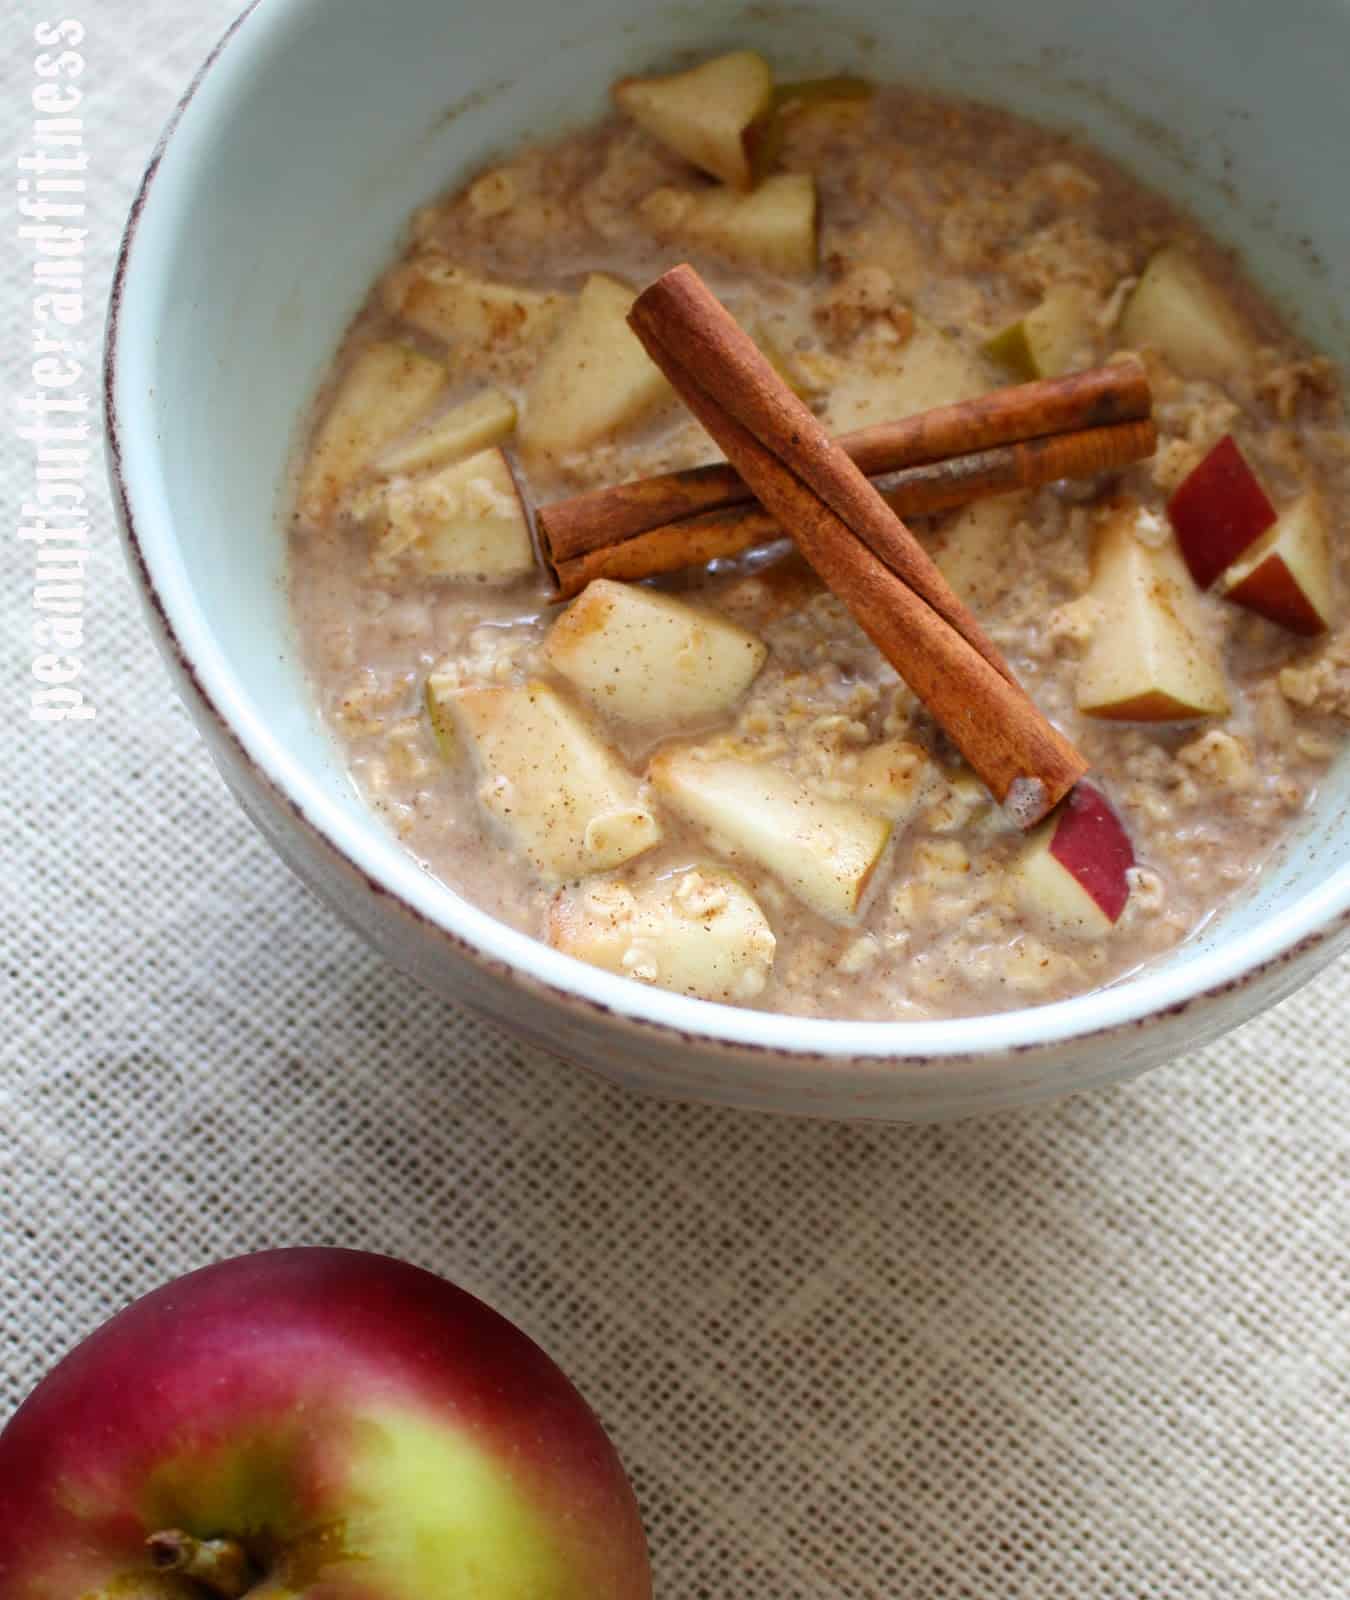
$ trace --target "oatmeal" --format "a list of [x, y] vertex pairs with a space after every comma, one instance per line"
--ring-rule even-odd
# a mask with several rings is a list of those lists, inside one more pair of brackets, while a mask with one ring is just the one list
[[[1334, 369], [1296, 341], [1212, 239], [1097, 153], [1000, 112], [842, 78], [776, 88], [766, 62], [742, 51], [680, 74], [618, 85], [616, 117], [553, 143], [518, 150], [414, 218], [405, 254], [382, 278], [339, 352], [299, 469], [291, 536], [292, 602], [318, 698], [362, 792], [429, 871], [515, 927], [632, 980], [724, 1002], [813, 1015], [908, 1020], [1040, 1004], [1107, 983], [1176, 945], [1249, 882], [1308, 805], [1350, 718], [1350, 627], [1341, 620], [1339, 516], [1349, 448]], [[696, 564], [643, 583], [599, 575], [564, 604], [538, 555], [527, 509], [721, 459], [625, 322], [638, 288], [681, 260], [693, 261], [784, 380], [835, 436], [1026, 381], [1138, 357], [1147, 370], [1159, 443], [1145, 461], [1002, 495], [909, 523], [1046, 718], [1083, 753], [1090, 776], [1048, 820], [1024, 832], [834, 595], [783, 538]]]

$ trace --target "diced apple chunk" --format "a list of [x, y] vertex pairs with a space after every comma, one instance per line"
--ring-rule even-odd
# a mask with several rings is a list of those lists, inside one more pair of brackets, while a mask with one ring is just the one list
[[1184, 479], [1168, 503], [1168, 516], [1177, 535], [1179, 547], [1194, 581], [1200, 588], [1207, 588], [1276, 521], [1277, 511], [1231, 435], [1225, 435]]
[[1025, 508], [1025, 496], [1011, 495], [972, 502], [943, 518], [933, 552], [936, 563], [957, 594], [978, 612], [993, 605], [1001, 598], [1016, 575], [1014, 565], [1009, 559], [1013, 524]]
[[635, 296], [632, 290], [613, 278], [597, 273], [589, 277], [573, 309], [538, 364], [525, 397], [525, 413], [520, 432], [522, 446], [529, 451], [557, 455], [586, 448], [643, 419], [671, 398], [673, 391], [626, 322]]
[[544, 647], [548, 661], [599, 711], [631, 723], [683, 724], [721, 715], [740, 699], [763, 665], [768, 649], [756, 636], [717, 614], [653, 590], [604, 579], [594, 580], [554, 623]]
[[699, 247], [738, 264], [787, 276], [807, 276], [815, 270], [817, 258], [817, 199], [815, 178], [807, 173], [785, 173], [769, 178], [748, 194], [717, 187], [692, 192], [662, 187], [647, 197], [640, 208], [646, 221], [660, 239], [675, 239], [688, 246]]
[[882, 370], [852, 366], [839, 375], [826, 401], [823, 420], [838, 434], [984, 394], [993, 386], [991, 375], [979, 357], [969, 348], [925, 320], [918, 319], [909, 341], [889, 355]]
[[309, 456], [299, 496], [299, 511], [307, 520], [320, 521], [330, 514], [342, 494], [355, 482], [384, 444], [402, 433], [431, 408], [448, 383], [445, 365], [397, 342], [378, 342], [368, 346], [351, 362], [319, 426]]
[[691, 823], [707, 832], [726, 853], [746, 856], [773, 873], [812, 910], [832, 921], [846, 921], [855, 916], [890, 836], [891, 823], [861, 805], [824, 799], [784, 770], [729, 758], [708, 757], [693, 748], [661, 752], [651, 764], [650, 775], [657, 792]]
[[376, 571], [408, 570], [429, 578], [463, 581], [507, 582], [534, 571], [535, 561], [528, 519], [509, 462], [500, 448], [493, 448], [421, 478], [391, 485], [384, 495], [381, 531], [377, 534], [372, 559]]
[[1222, 591], [1225, 597], [1296, 633], [1311, 636], [1329, 629], [1334, 613], [1334, 573], [1331, 544], [1322, 501], [1316, 491], [1308, 491], [1292, 504], [1265, 536], [1224, 576]]
[[456, 764], [464, 752], [457, 733], [452, 707], [453, 696], [463, 687], [458, 676], [434, 671], [428, 676], [424, 691], [425, 706], [432, 733], [441, 756], [449, 764]]
[[480, 801], [505, 828], [541, 877], [557, 882], [615, 868], [656, 845], [663, 832], [637, 778], [597, 736], [581, 715], [547, 684], [534, 682], [521, 686], [454, 689], [445, 699], [458, 735], [474, 750], [481, 770]]
[[1067, 372], [1090, 346], [1094, 327], [1094, 299], [1083, 286], [1069, 284], [1050, 289], [1040, 304], [989, 340], [983, 348], [986, 356], [1022, 380], [1055, 377]]
[[772, 98], [772, 72], [762, 56], [750, 51], [738, 51], [711, 59], [687, 71], [660, 77], [622, 79], [612, 91], [618, 108], [669, 149], [715, 177], [736, 187], [747, 188], [752, 180], [747, 134], [753, 122], [769, 110]]
[[936, 787], [941, 777], [940, 769], [921, 745], [894, 737], [872, 746], [859, 754], [851, 785], [860, 804], [897, 824], [909, 820], [923, 801]]
[[1118, 720], [1164, 721], [1225, 714], [1230, 705], [1219, 653], [1206, 633], [1199, 599], [1173, 538], [1155, 525], [1149, 533], [1161, 543], [1145, 543], [1135, 535], [1141, 518], [1150, 515], [1131, 503], [1115, 508], [1099, 537], [1090, 592], [1100, 608], [1100, 621], [1077, 678], [1078, 709], [1095, 717]]
[[569, 302], [569, 295], [483, 279], [437, 254], [419, 255], [394, 271], [385, 281], [382, 299], [388, 311], [413, 327], [452, 346], [483, 350], [535, 343], [550, 336]]
[[1244, 321], [1224, 291], [1182, 247], [1173, 244], [1157, 252], [1148, 263], [1122, 314], [1118, 330], [1121, 343], [1131, 348], [1156, 348], [1181, 375], [1220, 380], [1251, 363], [1255, 344]]
[[385, 450], [378, 460], [378, 470], [387, 475], [424, 472], [458, 461], [501, 442], [515, 429], [517, 410], [509, 396], [499, 390], [487, 389], [438, 416], [410, 436]]
[[745, 1002], [763, 993], [774, 961], [776, 940], [760, 907], [742, 884], [726, 873], [706, 868], [695, 868], [633, 888], [615, 881], [603, 881], [559, 893], [549, 912], [548, 941], [562, 951], [606, 970], [676, 992], [707, 1000]]
[[1030, 836], [1010, 871], [1014, 892], [1023, 908], [1063, 933], [1090, 938], [1103, 938], [1120, 918], [1130, 894], [1128, 874], [1135, 861], [1133, 847], [1119, 819], [1099, 791], [1089, 784], [1078, 784], [1059, 811]]

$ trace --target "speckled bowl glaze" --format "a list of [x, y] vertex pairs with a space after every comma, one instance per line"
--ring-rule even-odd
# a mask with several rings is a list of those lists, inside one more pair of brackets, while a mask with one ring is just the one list
[[626, 1085], [656, 1094], [830, 1118], [933, 1120], [1017, 1105], [1122, 1079], [1208, 1040], [1294, 990], [1350, 940], [1350, 768], [1342, 764], [1304, 826], [1252, 893], [1165, 961], [1100, 993], [1013, 1014], [914, 1025], [805, 1020], [690, 1001], [591, 969], [507, 928], [428, 877], [362, 805], [312, 707], [287, 613], [279, 496], [296, 426], [344, 327], [414, 207], [500, 148], [598, 115], [610, 80], [689, 50], [758, 46], [786, 68], [862, 70], [1002, 103], [1053, 125], [1080, 130], [1187, 203], [1249, 259], [1314, 340], [1343, 356], [1350, 225], [1341, 179], [1350, 113], [1340, 76], [1350, 50], [1350, 10], [1339, 0], [1305, 0], [1284, 9], [1148, 0], [1105, 10], [1069, 0], [1034, 0], [1011, 11], [999, 0], [848, 0], [819, 7], [583, 0], [552, 8], [521, 0], [472, 8], [457, 0], [261, 0], [236, 23], [187, 95], [150, 167], [130, 221], [114, 287], [107, 367], [110, 464], [131, 565], [180, 691], [238, 801], [289, 864], [381, 952], [443, 996], [479, 1011], [531, 1042]]

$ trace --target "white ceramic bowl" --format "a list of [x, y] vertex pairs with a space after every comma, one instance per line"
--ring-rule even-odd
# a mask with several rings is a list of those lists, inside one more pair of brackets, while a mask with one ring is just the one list
[[1002, 103], [1054, 125], [1085, 130], [1147, 179], [1178, 195], [1247, 256], [1320, 346], [1343, 354], [1350, 229], [1341, 173], [1350, 127], [1342, 64], [1350, 57], [1350, 12], [1340, 0], [1272, 7], [1152, 0], [1107, 9], [1068, 1], [845, 0], [827, 5], [666, 4], [664, 0], [499, 0], [477, 7], [454, 0], [262, 0], [231, 31], [186, 98], [150, 168], [129, 225], [113, 299], [108, 372], [110, 459], [131, 561], [179, 688], [239, 802], [293, 868], [394, 963], [537, 1044], [626, 1084], [665, 1095], [838, 1118], [929, 1119], [1008, 1106], [1123, 1078], [1213, 1037], [1293, 990], [1350, 939], [1350, 772], [1343, 764], [1295, 841], [1248, 896], [1167, 960], [1101, 993], [1007, 1015], [922, 1025], [811, 1021], [711, 1005], [655, 991], [582, 965], [503, 926], [427, 876], [361, 804], [310, 704], [286, 607], [278, 493], [296, 425], [350, 315], [393, 250], [408, 212], [495, 151], [598, 115], [613, 77], [661, 63], [681, 50], [757, 46], [790, 70], [862, 70]]

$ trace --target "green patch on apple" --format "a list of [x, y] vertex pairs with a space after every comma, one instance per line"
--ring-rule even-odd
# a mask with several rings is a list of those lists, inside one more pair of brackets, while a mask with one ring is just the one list
[[181, 1529], [198, 1538], [212, 1538], [223, 1528], [245, 1543], [285, 1544], [305, 1533], [301, 1489], [304, 1458], [313, 1441], [312, 1427], [308, 1442], [297, 1425], [274, 1424], [271, 1431], [260, 1427], [204, 1448], [191, 1446], [152, 1471], [146, 1485], [142, 1513], [146, 1525], [153, 1530]]
[[982, 347], [982, 354], [1016, 378], [1026, 381], [1059, 376], [1070, 370], [1078, 358], [1091, 356], [1094, 327], [1094, 309], [1091, 296], [1078, 285], [1062, 285], [1050, 290], [1039, 304], [988, 340]]
[[419, 1597], [491, 1594], [495, 1600], [531, 1600], [544, 1593], [562, 1600], [589, 1600], [590, 1588], [577, 1581], [558, 1582], [566, 1554], [542, 1528], [524, 1487], [474, 1439], [406, 1412], [369, 1420], [352, 1464], [346, 1492], [355, 1509], [348, 1521], [347, 1550], [369, 1563], [369, 1576], [383, 1593]]

